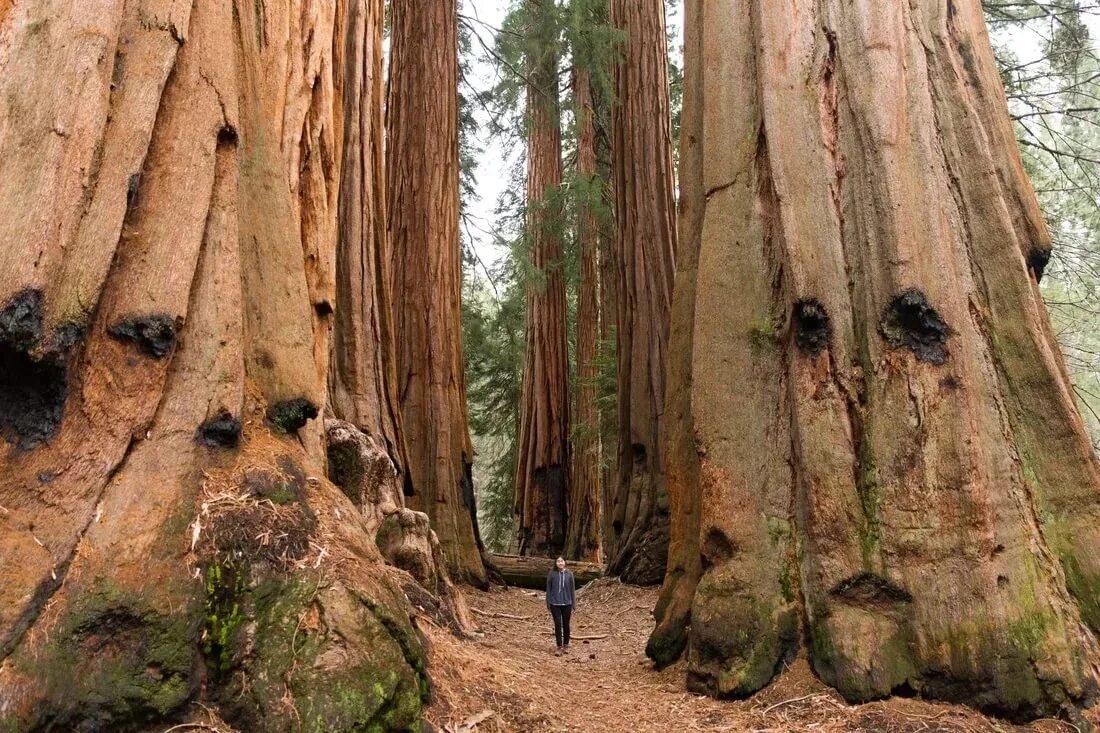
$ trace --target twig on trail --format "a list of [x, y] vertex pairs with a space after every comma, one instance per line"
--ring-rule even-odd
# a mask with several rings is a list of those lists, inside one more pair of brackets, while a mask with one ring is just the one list
[[476, 614], [491, 618], [497, 618], [515, 620], [530, 620], [532, 616], [522, 616], [504, 613], [485, 611], [471, 606], [471, 610]]
[[172, 733], [172, 731], [200, 729], [210, 731], [214, 731], [214, 733], [221, 733], [220, 729], [203, 723], [184, 723], [182, 724], [175, 725], [165, 730], [164, 733]]
[[762, 716], [777, 708], [782, 706], [799, 702], [812, 698], [822, 696], [820, 692], [807, 695], [791, 699], [781, 701], [768, 707], [762, 711]]

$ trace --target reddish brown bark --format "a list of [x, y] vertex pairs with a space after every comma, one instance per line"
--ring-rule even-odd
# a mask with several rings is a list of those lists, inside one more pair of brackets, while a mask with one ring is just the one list
[[578, 237], [581, 265], [576, 322], [576, 346], [577, 378], [573, 416], [573, 455], [568, 512], [567, 557], [574, 559], [596, 559], [600, 553], [599, 528], [600, 506], [600, 418], [597, 405], [598, 355], [598, 221], [595, 198], [601, 194], [601, 187], [597, 172], [594, 113], [589, 75], [586, 69], [574, 68], [573, 86], [578, 124], [577, 157], [577, 177], [584, 193], [578, 224]]
[[[403, 483], [405, 477], [406, 451], [403, 427], [396, 389], [397, 376], [389, 252], [387, 247], [383, 108], [384, 95], [381, 0], [358, 0], [340, 9], [347, 15], [338, 20], [347, 30], [342, 65], [336, 69], [336, 92], [343, 105], [340, 134], [342, 149], [335, 265], [335, 308], [332, 342], [330, 405], [334, 415], [366, 433], [388, 453]], [[316, 306], [320, 312], [333, 306], [323, 301]]]
[[[526, 233], [534, 274], [527, 287], [525, 337], [526, 341], [518, 444], [514, 513], [516, 517], [519, 554], [556, 554], [563, 551], [566, 537], [570, 463], [567, 320], [562, 255], [559, 189], [562, 179], [560, 124], [556, 54], [548, 50], [528, 60], [527, 111], [527, 208]], [[539, 15], [553, 10], [544, 0], [527, 0], [533, 29], [546, 23]]]
[[740, 0], [722, 5], [693, 3], [688, 13], [689, 102], [700, 117], [685, 118], [685, 134], [700, 136], [699, 150], [684, 157], [684, 191], [692, 207], [679, 283], [675, 331], [694, 340], [671, 373], [690, 375], [690, 395], [677, 395], [668, 444], [683, 458], [692, 445], [701, 465], [673, 485], [680, 507], [699, 502], [699, 518], [675, 523], [676, 557], [703, 556], [701, 578], [685, 559], [679, 580], [670, 573], [653, 651], [673, 650], [683, 598], [691, 596], [688, 686], [716, 695], [747, 695], [762, 687], [803, 642], [817, 673], [852, 701], [884, 696], [900, 689], [963, 702], [1021, 719], [1067, 712], [1092, 696], [1098, 683], [1100, 470], [1085, 433], [1029, 260], [1050, 249], [1050, 237], [1020, 159], [978, 0], [912, 4]]
[[410, 505], [429, 514], [455, 580], [483, 586], [488, 582], [477, 525], [471, 470], [474, 453], [469, 432], [461, 330], [461, 271], [458, 220], [459, 196], [457, 90], [458, 81], [457, 12], [455, 0], [398, 0], [392, 4], [392, 50], [386, 123], [390, 250], [392, 254], [399, 395], [408, 444], [408, 472], [412, 493]]
[[633, 583], [658, 584], [664, 575], [668, 541], [668, 505], [665, 484], [665, 465], [660, 439], [663, 425], [669, 321], [676, 240], [664, 4], [661, 0], [611, 0], [611, 23], [625, 34], [623, 54], [615, 69], [616, 98], [612, 110], [612, 158], [618, 262], [618, 384], [619, 426], [618, 471], [606, 517], [610, 521], [609, 572]]
[[[324, 729], [413, 725], [420, 703], [422, 653], [404, 601], [347, 498], [325, 479], [318, 415], [327, 394], [327, 309], [316, 305], [333, 301], [333, 251], [340, 170], [340, 102], [334, 95], [334, 70], [346, 49], [343, 4], [305, 1], [296, 12], [273, 2], [102, 2], [92, 11], [83, 4], [27, 0], [0, 19], [0, 146], [9, 175], [0, 184], [0, 417], [0, 507], [0, 729], [131, 729], [173, 715], [192, 698], [220, 708], [244, 729], [286, 730], [308, 716]], [[362, 694], [349, 681], [377, 683], [384, 694]]]

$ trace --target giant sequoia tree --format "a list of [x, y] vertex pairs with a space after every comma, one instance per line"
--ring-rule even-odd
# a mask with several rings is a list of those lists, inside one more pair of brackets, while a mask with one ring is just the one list
[[632, 583], [657, 584], [664, 574], [668, 540], [668, 508], [661, 443], [668, 353], [668, 333], [676, 239], [664, 6], [662, 0], [611, 0], [611, 21], [624, 35], [623, 55], [615, 68], [615, 99], [612, 109], [612, 182], [614, 187], [618, 274], [618, 468], [605, 511], [609, 526], [609, 571]]
[[444, 549], [454, 578], [482, 586], [488, 582], [481, 552], [471, 471], [474, 449], [469, 435], [465, 373], [463, 368], [461, 318], [461, 268], [458, 224], [459, 176], [457, 87], [458, 79], [457, 10], [455, 0], [396, 0], [392, 5], [392, 54], [386, 119], [390, 240], [397, 346], [398, 387], [408, 443], [407, 479], [411, 484], [411, 504], [429, 515]]
[[566, 550], [567, 556], [574, 559], [595, 559], [599, 552], [600, 444], [597, 396], [599, 303], [598, 296], [598, 218], [596, 208], [601, 187], [597, 172], [595, 140], [595, 116], [592, 101], [590, 70], [578, 64], [575, 52], [573, 82], [577, 128], [576, 172], [580, 199], [577, 220], [577, 240], [580, 253], [580, 276], [575, 330], [577, 373], [572, 431], [573, 449]]
[[562, 552], [566, 538], [570, 467], [567, 317], [564, 283], [560, 186], [562, 181], [560, 113], [558, 78], [558, 28], [554, 3], [549, 0], [526, 0], [527, 34], [526, 38], [527, 212], [525, 227], [533, 274], [528, 285], [526, 299], [525, 351], [514, 501], [519, 553], [554, 554]]
[[670, 399], [669, 445], [679, 467], [670, 483], [676, 518], [671, 566], [650, 654], [665, 663], [679, 651], [690, 612], [689, 686], [716, 695], [746, 695], [762, 687], [805, 639], [815, 671], [853, 701], [907, 691], [962, 701], [1012, 716], [1045, 716], [1096, 692], [1100, 619], [1100, 470], [1086, 438], [1036, 286], [1051, 242], [1019, 158], [978, 0], [908, 3], [737, 0], [729, 3], [688, 3], [684, 136], [685, 250], [678, 281], [674, 341], [691, 348], [674, 350], [672, 375], [686, 386]]
[[169, 714], [200, 693], [240, 727], [253, 730], [398, 728], [415, 724], [423, 685], [421, 649], [400, 591], [384, 576], [378, 554], [350, 501], [326, 480], [317, 415], [326, 402], [335, 238], [345, 105], [334, 93], [338, 67], [363, 65], [361, 33], [380, 22], [377, 3], [305, 1], [296, 9], [272, 2], [105, 2], [96, 5], [33, 1], [0, 4], [0, 148], [6, 166], [0, 187], [0, 465], [0, 728], [126, 729]]

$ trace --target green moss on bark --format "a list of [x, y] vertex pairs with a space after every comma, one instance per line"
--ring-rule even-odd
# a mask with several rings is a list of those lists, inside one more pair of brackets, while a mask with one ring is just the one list
[[126, 728], [162, 718], [184, 704], [194, 691], [193, 672], [202, 613], [197, 603], [173, 608], [163, 594], [140, 594], [106, 585], [96, 589], [81, 589], [79, 599], [59, 622], [56, 631], [39, 656], [16, 656], [15, 663], [20, 672], [40, 682], [44, 695], [29, 719], [21, 722], [28, 728], [72, 729], [90, 725], [100, 729]]

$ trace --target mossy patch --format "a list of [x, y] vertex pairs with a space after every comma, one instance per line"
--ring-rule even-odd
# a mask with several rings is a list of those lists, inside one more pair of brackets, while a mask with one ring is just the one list
[[[242, 686], [234, 674], [222, 692], [224, 708], [237, 726], [257, 731], [389, 731], [415, 729], [420, 716], [424, 676], [410, 667], [399, 642], [375, 613], [344, 589], [325, 585], [319, 578], [307, 573], [288, 579], [272, 578], [253, 583], [243, 598], [253, 622], [247, 654], [240, 648], [232, 657], [242, 660], [248, 683]], [[238, 644], [246, 643], [238, 634]]]
[[[96, 590], [85, 590], [80, 600], [60, 621], [56, 632], [37, 658], [18, 657], [16, 663], [20, 671], [41, 681], [45, 694], [34, 714], [29, 728], [73, 729], [93, 724], [94, 729], [115, 729], [163, 718], [185, 703], [194, 690], [193, 672], [202, 613], [197, 604], [173, 608], [171, 612], [153, 605], [148, 595], [120, 591], [110, 586]], [[171, 605], [163, 598], [164, 607]]]

